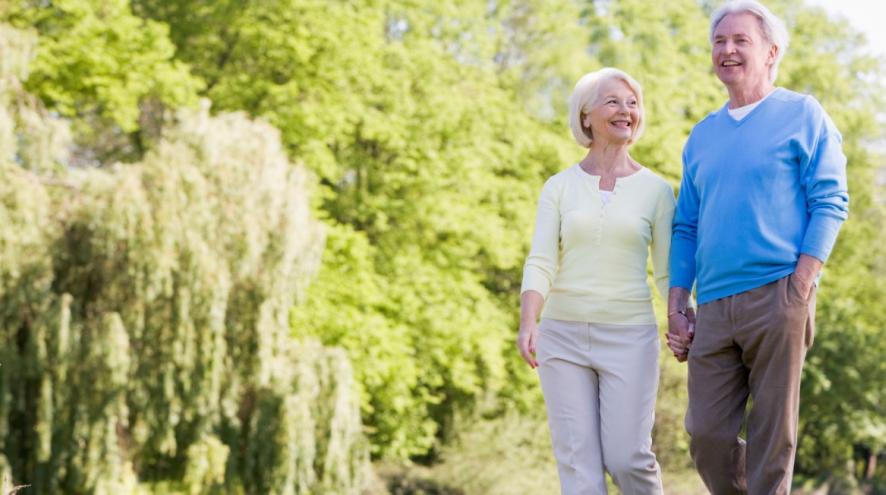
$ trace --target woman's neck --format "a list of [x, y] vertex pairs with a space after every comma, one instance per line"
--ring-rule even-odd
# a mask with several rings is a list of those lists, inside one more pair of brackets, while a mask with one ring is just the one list
[[629, 175], [639, 170], [640, 166], [628, 154], [628, 146], [624, 144], [617, 145], [613, 144], [595, 142], [589, 150], [587, 155], [580, 163], [581, 168], [587, 173], [593, 175], [598, 175], [602, 177], [620, 177]]

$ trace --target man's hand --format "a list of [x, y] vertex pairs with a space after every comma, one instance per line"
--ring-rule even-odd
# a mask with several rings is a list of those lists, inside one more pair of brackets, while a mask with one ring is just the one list
[[669, 292], [668, 309], [668, 324], [667, 343], [669, 348], [679, 362], [685, 362], [688, 358], [689, 349], [694, 336], [695, 313], [692, 309], [687, 307], [689, 298], [689, 292], [686, 288], [672, 287]]
[[790, 277], [789, 283], [796, 287], [804, 299], [808, 299], [812, 289], [815, 280], [823, 264], [821, 261], [814, 257], [805, 254], [801, 254], [794, 272]]
[[691, 323], [687, 315], [678, 313], [668, 318], [669, 328], [667, 335], [667, 345], [679, 362], [684, 362], [688, 359], [688, 355], [691, 344], [694, 337], [694, 323]]

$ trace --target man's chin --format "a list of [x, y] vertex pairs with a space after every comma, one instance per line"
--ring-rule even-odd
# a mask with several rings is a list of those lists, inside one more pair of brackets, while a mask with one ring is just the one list
[[738, 85], [742, 79], [741, 75], [737, 74], [722, 74], [718, 72], [717, 75], [718, 78], [725, 86], [730, 87]]

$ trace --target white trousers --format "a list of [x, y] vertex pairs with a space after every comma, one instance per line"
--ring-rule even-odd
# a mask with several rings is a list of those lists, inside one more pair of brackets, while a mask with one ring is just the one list
[[562, 495], [589, 495], [608, 494], [603, 471], [607, 470], [624, 495], [663, 494], [660, 468], [651, 449], [651, 436], [659, 374], [659, 354], [660, 344], [656, 325], [610, 325], [558, 320], [543, 318], [540, 324], [537, 345], [538, 370], [544, 395], [555, 457], [557, 461]]

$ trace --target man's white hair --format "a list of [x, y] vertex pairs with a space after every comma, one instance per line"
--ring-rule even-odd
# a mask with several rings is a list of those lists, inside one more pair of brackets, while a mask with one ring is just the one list
[[714, 42], [714, 33], [718, 25], [729, 14], [750, 13], [759, 19], [762, 33], [766, 40], [777, 47], [776, 57], [770, 69], [769, 78], [773, 84], [776, 79], [780, 62], [787, 50], [789, 42], [789, 35], [785, 23], [760, 2], [753, 0], [733, 0], [720, 7], [712, 14], [710, 24], [710, 43]]

